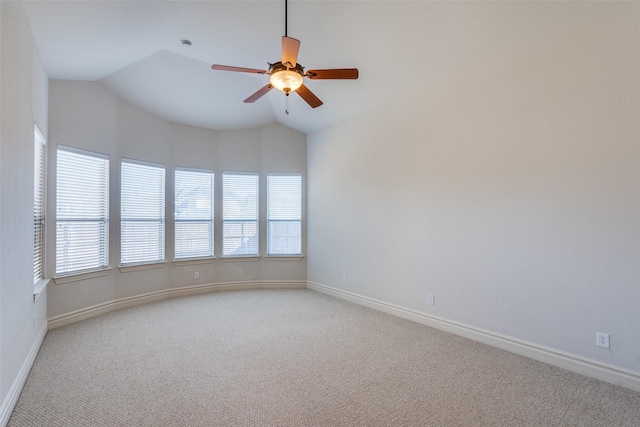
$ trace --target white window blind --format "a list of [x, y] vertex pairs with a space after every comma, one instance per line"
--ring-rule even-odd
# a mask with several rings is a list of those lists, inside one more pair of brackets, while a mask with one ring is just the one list
[[300, 255], [302, 251], [302, 191], [300, 174], [275, 174], [267, 176], [267, 255]]
[[153, 165], [127, 160], [122, 160], [121, 169], [121, 266], [162, 262], [165, 260], [165, 170], [163, 165]]
[[44, 265], [44, 253], [45, 221], [46, 199], [46, 140], [36, 125], [34, 133], [34, 231], [34, 284], [45, 278]]
[[213, 236], [213, 217], [214, 173], [209, 171], [202, 171], [177, 168], [175, 172], [175, 259], [213, 257], [214, 253]]
[[109, 161], [107, 156], [86, 153], [63, 147], [58, 147], [57, 153], [56, 228], [56, 275], [63, 275], [108, 267], [109, 203]]
[[259, 247], [258, 220], [258, 180], [258, 174], [250, 173], [223, 173], [223, 256], [235, 256], [258, 255]]

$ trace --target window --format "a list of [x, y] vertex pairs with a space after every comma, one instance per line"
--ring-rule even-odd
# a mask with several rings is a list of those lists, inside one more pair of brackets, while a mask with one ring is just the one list
[[259, 246], [258, 221], [258, 173], [223, 173], [223, 256], [243, 256], [258, 255]]
[[165, 258], [165, 173], [164, 166], [126, 160], [122, 160], [121, 175], [121, 265], [148, 264], [164, 262]]
[[214, 257], [213, 237], [213, 215], [214, 173], [209, 171], [202, 171], [177, 168], [175, 172], [175, 259]]
[[267, 255], [302, 255], [302, 217], [301, 174], [269, 174], [267, 178]]
[[34, 217], [34, 285], [45, 278], [44, 263], [44, 251], [46, 196], [46, 141], [36, 124], [34, 134]]
[[107, 156], [85, 152], [65, 147], [58, 147], [57, 152], [56, 229], [56, 275], [64, 275], [108, 267], [109, 203], [109, 161]]

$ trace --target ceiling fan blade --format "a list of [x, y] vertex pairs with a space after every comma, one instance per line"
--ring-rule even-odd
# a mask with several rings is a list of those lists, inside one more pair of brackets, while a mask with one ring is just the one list
[[237, 67], [229, 66], [215, 64], [210, 67], [214, 70], [228, 71], [239, 72], [251, 73], [264, 74], [269, 73], [267, 72], [269, 71], [250, 68]]
[[299, 88], [295, 90], [312, 108], [316, 108], [322, 105], [324, 103], [318, 98], [303, 84]]
[[254, 102], [270, 91], [273, 87], [271, 84], [267, 84], [260, 89], [252, 95], [247, 98], [242, 102], [248, 103], [252, 103]]
[[312, 80], [317, 79], [358, 79], [359, 73], [357, 68], [345, 68], [343, 69], [332, 69], [312, 70], [308, 70], [305, 75]]
[[282, 64], [290, 68], [294, 68], [296, 65], [297, 58], [300, 46], [300, 41], [296, 39], [284, 36], [282, 38]]

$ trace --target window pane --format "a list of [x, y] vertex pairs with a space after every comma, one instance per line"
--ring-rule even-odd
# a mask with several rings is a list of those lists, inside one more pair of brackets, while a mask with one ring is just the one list
[[122, 221], [122, 231], [121, 236], [122, 254], [121, 265], [160, 262], [164, 260], [164, 240], [162, 237], [164, 234], [164, 223], [161, 221]]
[[165, 174], [163, 166], [153, 166], [123, 160], [121, 172], [121, 265], [139, 264], [161, 262], [165, 260], [165, 206], [164, 202], [165, 190]]
[[257, 221], [223, 221], [223, 254], [227, 256], [258, 255], [258, 244]]
[[176, 231], [176, 239], [175, 244], [176, 258], [185, 258], [208, 257], [213, 256], [213, 225], [211, 221], [201, 222], [180, 222], [176, 221], [175, 225]]
[[297, 174], [267, 175], [267, 255], [300, 255], [302, 251], [302, 208], [301, 175]]
[[301, 231], [301, 221], [268, 221], [268, 254], [273, 255], [300, 255], [302, 242]]
[[258, 255], [259, 247], [258, 220], [258, 174], [223, 173], [223, 256]]
[[109, 187], [108, 158], [97, 155], [84, 154], [58, 147], [57, 154], [56, 228], [56, 274], [66, 274], [108, 266], [108, 231]]
[[176, 169], [175, 174], [175, 258], [213, 257], [213, 208], [214, 176], [213, 172]]
[[102, 267], [106, 267], [104, 261], [107, 257], [107, 241], [104, 237], [106, 233], [106, 224], [99, 221], [57, 221], [56, 236], [57, 242], [56, 259], [59, 261], [64, 260], [64, 263], [58, 262], [57, 272], [61, 273]]

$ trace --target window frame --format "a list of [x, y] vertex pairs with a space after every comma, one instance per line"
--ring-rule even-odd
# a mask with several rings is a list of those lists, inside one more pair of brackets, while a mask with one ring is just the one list
[[49, 280], [47, 277], [47, 253], [46, 249], [47, 223], [47, 157], [47, 141], [36, 122], [34, 125], [34, 232], [34, 298], [38, 296], [46, 286]]
[[[121, 272], [163, 267], [166, 263], [166, 193], [166, 179], [167, 169], [165, 165], [161, 164], [127, 158], [122, 157], [120, 161], [120, 255], [119, 268]], [[157, 183], [158, 187], [162, 192], [161, 196], [158, 200], [160, 204], [157, 211], [161, 213], [161, 217], [152, 217], [154, 216], [142, 217], [128, 216], [124, 214], [125, 204], [124, 193], [123, 189], [125, 164], [162, 170], [161, 179], [161, 183]], [[131, 261], [123, 262], [125, 251], [124, 227], [126, 223], [153, 223], [158, 222], [158, 229], [160, 238], [156, 244], [159, 250], [160, 257], [155, 259], [139, 259]]]
[[[267, 173], [266, 180], [266, 229], [266, 257], [276, 258], [289, 257], [298, 258], [303, 256], [304, 239], [303, 226], [303, 177], [301, 172], [274, 172], [272, 173]], [[271, 188], [270, 185], [270, 177], [295, 177], [299, 178], [300, 201], [299, 210], [299, 218], [291, 219], [271, 219], [270, 216], [271, 211], [270, 206], [272, 202], [270, 195]], [[271, 253], [271, 235], [272, 227], [269, 225], [273, 222], [284, 222], [282, 221], [293, 222], [299, 222], [300, 235], [299, 252], [293, 253]]]
[[[110, 206], [110, 160], [109, 155], [62, 145], [56, 146], [56, 186], [56, 262], [55, 277], [56, 283], [63, 283], [69, 281], [74, 281], [73, 277], [91, 277], [106, 274], [109, 269]], [[69, 154], [90, 157], [97, 160], [104, 160], [101, 170], [95, 173], [103, 174], [103, 178], [100, 183], [104, 185], [96, 194], [95, 197], [104, 202], [102, 213], [104, 216], [93, 218], [79, 215], [72, 218], [62, 218], [59, 214], [61, 207], [59, 202], [61, 197], [60, 178], [60, 156], [61, 152], [65, 152]], [[60, 224], [65, 222], [78, 223], [92, 223], [103, 224], [99, 227], [102, 244], [99, 245], [98, 256], [99, 264], [85, 268], [61, 271], [59, 270], [60, 262], [59, 253], [60, 245], [60, 241], [58, 232]], [[82, 188], [86, 190], [86, 182], [82, 182]]]
[[[174, 263], [183, 263], [191, 261], [204, 260], [211, 260], [215, 259], [215, 193], [215, 171], [213, 170], [184, 167], [175, 167], [174, 174]], [[178, 173], [180, 172], [199, 174], [206, 174], [210, 175], [211, 184], [210, 193], [210, 218], [179, 219], [178, 210]], [[210, 253], [206, 254], [187, 255], [181, 256], [178, 255], [178, 224], [197, 223], [206, 223], [210, 223], [210, 236], [209, 241], [210, 249]]]
[[[221, 180], [222, 194], [222, 217], [221, 244], [222, 258], [260, 258], [260, 174], [257, 172], [233, 171], [223, 171]], [[250, 218], [238, 219], [226, 219], [227, 210], [225, 208], [226, 203], [225, 178], [230, 176], [246, 176], [255, 177], [255, 220]], [[226, 229], [225, 225], [231, 223], [241, 223], [243, 225], [250, 222], [255, 223], [255, 231], [254, 235], [256, 240], [256, 248], [255, 253], [237, 254], [239, 253], [225, 253], [225, 245], [226, 237], [225, 235]]]

